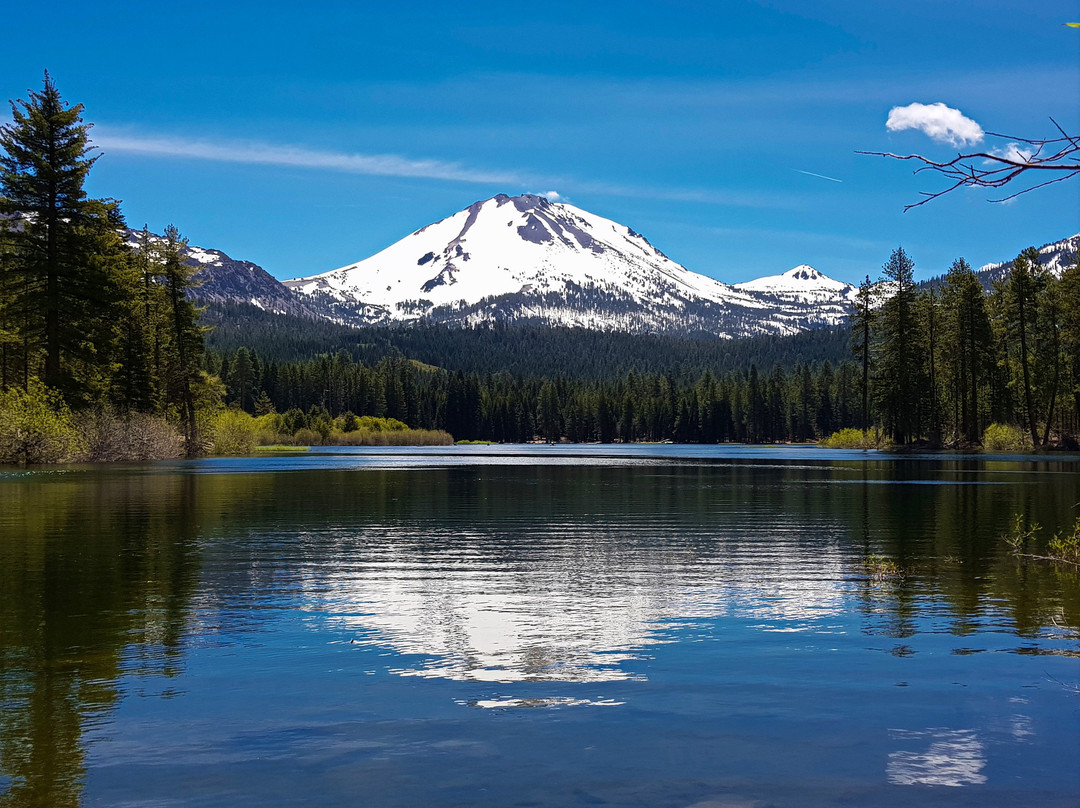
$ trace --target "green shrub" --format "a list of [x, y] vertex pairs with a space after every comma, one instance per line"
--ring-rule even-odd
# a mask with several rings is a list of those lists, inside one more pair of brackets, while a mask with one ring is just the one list
[[311, 429], [305, 428], [301, 428], [294, 434], [293, 439], [296, 445], [305, 445], [309, 446], [322, 444], [322, 436], [317, 432]]
[[1027, 552], [1031, 543], [1035, 540], [1042, 529], [1038, 523], [1033, 522], [1029, 523], [1022, 514], [1018, 513], [1014, 515], [1012, 530], [1003, 537], [1012, 548], [1014, 553], [1022, 554]]
[[61, 462], [76, 459], [84, 448], [84, 440], [74, 425], [71, 413], [59, 394], [47, 388], [38, 380], [32, 379], [27, 390], [12, 388], [0, 394], [0, 463], [15, 463], [24, 464]]
[[381, 418], [370, 416], [364, 416], [357, 419], [356, 430], [367, 432], [400, 431], [408, 430], [409, 428], [405, 423], [399, 420], [391, 418]]
[[218, 455], [248, 455], [254, 452], [258, 437], [259, 429], [256, 419], [246, 412], [236, 409], [225, 409], [216, 414], [211, 425], [212, 433], [212, 453]]
[[997, 423], [993, 423], [985, 430], [982, 441], [984, 449], [995, 452], [1018, 452], [1030, 450], [1031, 446], [1023, 430], [1018, 427]]
[[886, 448], [888, 443], [878, 430], [869, 431], [865, 434], [860, 430], [849, 428], [845, 428], [820, 441], [820, 445], [825, 448], [836, 449], [875, 449]]
[[453, 445], [453, 440], [449, 433], [441, 430], [427, 430], [401, 429], [396, 428], [387, 430], [371, 431], [362, 429], [347, 433], [331, 434], [331, 440], [336, 445], [363, 446], [411, 446], [434, 445]]

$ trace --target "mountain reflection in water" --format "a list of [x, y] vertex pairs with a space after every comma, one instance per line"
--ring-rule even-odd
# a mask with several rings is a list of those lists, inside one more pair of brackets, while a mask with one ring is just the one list
[[[658, 517], [645, 523], [612, 528], [569, 522], [542, 523], [502, 536], [465, 532], [366, 531], [345, 537], [305, 537], [305, 541], [334, 547], [340, 560], [308, 570], [306, 609], [332, 615], [354, 641], [392, 648], [398, 655], [422, 657], [419, 665], [400, 669], [401, 674], [481, 681], [609, 681], [645, 676], [631, 663], [651, 645], [676, 641], [678, 628], [693, 620], [723, 616], [755, 619], [764, 631], [825, 630], [844, 605], [844, 594], [857, 588], [849, 578], [862, 572], [850, 557], [846, 565], [834, 537], [774, 531], [768, 548], [757, 548], [751, 538], [731, 533], [718, 542], [707, 528], [690, 535]], [[531, 548], [507, 562], [512, 547]]]

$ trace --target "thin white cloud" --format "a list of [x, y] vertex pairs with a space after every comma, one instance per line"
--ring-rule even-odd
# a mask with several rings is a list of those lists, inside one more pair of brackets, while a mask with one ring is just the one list
[[[227, 163], [294, 167], [381, 176], [443, 180], [508, 187], [551, 187], [557, 184], [570, 185], [578, 192], [633, 198], [648, 198], [736, 207], [771, 208], [800, 207], [803, 201], [778, 195], [716, 189], [646, 188], [596, 181], [576, 181], [563, 177], [477, 169], [445, 161], [411, 159], [396, 155], [376, 155], [319, 150], [301, 146], [279, 145], [256, 141], [214, 141], [127, 133], [98, 126], [95, 130], [94, 144], [106, 152], [222, 162]], [[552, 201], [568, 199], [564, 193], [549, 191], [543, 194]]]
[[416, 160], [394, 155], [376, 155], [316, 150], [304, 147], [276, 145], [253, 141], [213, 142], [172, 137], [134, 136], [105, 133], [95, 130], [95, 143], [105, 151], [236, 163], [324, 169], [368, 175], [433, 179], [483, 184], [522, 184], [523, 178], [513, 173], [477, 170], [454, 163], [435, 160]]
[[962, 114], [959, 110], [949, 107], [942, 102], [930, 104], [913, 103], [902, 107], [898, 106], [891, 109], [886, 124], [888, 131], [899, 131], [909, 129], [916, 129], [923, 132], [934, 140], [957, 147], [982, 141], [984, 132], [978, 123]]

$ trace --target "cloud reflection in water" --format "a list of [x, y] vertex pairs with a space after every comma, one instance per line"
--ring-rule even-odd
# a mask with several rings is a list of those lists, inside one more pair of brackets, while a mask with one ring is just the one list
[[985, 748], [973, 730], [952, 730], [936, 728], [920, 732], [893, 730], [891, 734], [897, 739], [930, 740], [930, 746], [923, 752], [899, 751], [890, 753], [887, 768], [887, 776], [890, 783], [901, 785], [965, 786], [986, 783], [987, 777], [982, 772], [986, 765]]

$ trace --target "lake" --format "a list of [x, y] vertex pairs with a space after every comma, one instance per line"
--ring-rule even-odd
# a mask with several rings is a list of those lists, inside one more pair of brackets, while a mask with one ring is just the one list
[[1080, 467], [1076, 458], [905, 456], [800, 448], [708, 446], [495, 446], [416, 449], [328, 449], [283, 456], [0, 472], [0, 806], [440, 806], [1077, 806], [1080, 796], [1080, 580], [1075, 569], [1016, 560], [1001, 537], [1017, 513], [1044, 526], [1044, 538], [1080, 516]]

